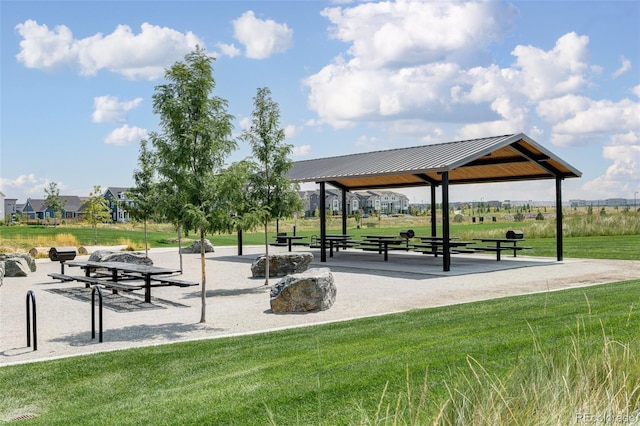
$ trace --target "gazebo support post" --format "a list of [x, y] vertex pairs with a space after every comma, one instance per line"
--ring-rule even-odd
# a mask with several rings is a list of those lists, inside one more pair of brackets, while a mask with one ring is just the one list
[[561, 189], [562, 178], [557, 175], [555, 180], [556, 184], [556, 234], [557, 256], [557, 261], [563, 261], [563, 224], [562, 201], [562, 193]]
[[436, 185], [430, 185], [431, 199], [431, 236], [435, 237], [437, 234], [437, 219], [436, 204], [437, 206], [436, 197]]
[[443, 243], [443, 271], [446, 272], [450, 271], [450, 247], [449, 212], [449, 189], [448, 172], [442, 172], [442, 199]]
[[326, 199], [325, 182], [320, 182], [320, 198], [319, 202], [320, 228], [320, 246], [321, 262], [327, 262], [326, 255]]
[[346, 190], [342, 188], [341, 192], [342, 200], [342, 234], [346, 236], [347, 230], [347, 213], [346, 194]]

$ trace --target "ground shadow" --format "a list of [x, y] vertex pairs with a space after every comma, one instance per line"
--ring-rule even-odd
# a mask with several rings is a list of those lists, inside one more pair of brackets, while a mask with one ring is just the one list
[[[103, 329], [103, 342], [129, 342], [133, 343], [157, 339], [164, 339], [168, 341], [177, 341], [185, 338], [195, 331], [206, 329], [212, 332], [220, 332], [225, 330], [220, 328], [211, 328], [201, 324], [163, 323], [165, 324], [149, 325], [142, 324], [113, 329]], [[92, 333], [90, 331], [62, 336], [51, 340], [52, 342], [65, 343], [72, 347], [91, 346], [95, 344], [99, 344], [99, 330], [95, 330], [95, 338], [92, 338]]]
[[[269, 292], [271, 287], [263, 285], [259, 287], [244, 288], [234, 289], [218, 289], [206, 290], [206, 297], [219, 297], [238, 296], [256, 294], [264, 294]], [[183, 298], [200, 298], [202, 292], [198, 291], [187, 294]]]

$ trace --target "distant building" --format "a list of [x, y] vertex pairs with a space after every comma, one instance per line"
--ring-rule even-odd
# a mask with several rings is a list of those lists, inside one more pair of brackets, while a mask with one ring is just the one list
[[127, 209], [136, 202], [127, 197], [127, 192], [131, 188], [115, 187], [108, 187], [103, 196], [107, 200], [109, 208], [111, 209], [111, 214], [113, 222], [127, 222], [131, 219], [130, 214]]

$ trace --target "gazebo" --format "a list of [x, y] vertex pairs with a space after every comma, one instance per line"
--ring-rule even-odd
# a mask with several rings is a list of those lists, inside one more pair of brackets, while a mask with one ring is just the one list
[[[325, 212], [325, 185], [329, 184], [342, 191], [342, 205], [346, 205], [346, 191], [431, 186], [431, 205], [436, 206], [436, 187], [441, 186], [443, 253], [443, 271], [449, 271], [451, 262], [449, 240], [449, 185], [526, 181], [549, 179], [555, 180], [556, 204], [556, 234], [557, 260], [561, 262], [563, 249], [562, 226], [562, 197], [561, 184], [563, 179], [580, 177], [582, 173], [555, 155], [524, 133], [500, 136], [354, 154], [294, 162], [287, 176], [294, 182], [314, 182], [320, 185], [320, 211]], [[326, 262], [326, 227], [325, 214], [320, 214], [320, 227], [321, 262]], [[436, 212], [431, 208], [431, 233], [436, 236]], [[346, 234], [347, 216], [343, 207], [342, 230]]]

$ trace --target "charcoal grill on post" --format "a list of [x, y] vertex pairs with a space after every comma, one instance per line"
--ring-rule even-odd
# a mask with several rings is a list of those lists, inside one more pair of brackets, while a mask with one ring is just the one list
[[52, 247], [49, 251], [49, 257], [51, 261], [59, 261], [61, 265], [61, 274], [64, 274], [64, 261], [71, 260], [75, 259], [77, 253], [75, 247]]
[[506, 237], [508, 239], [524, 239], [524, 235], [523, 231], [519, 230], [509, 230], [508, 232], [507, 230]]
[[401, 230], [400, 233], [400, 238], [402, 238], [406, 240], [406, 245], [408, 249], [409, 246], [409, 240], [415, 236], [415, 232], [413, 230], [409, 229], [410, 230]]

